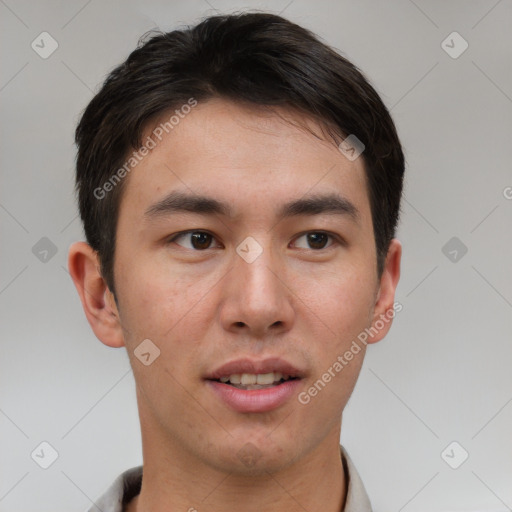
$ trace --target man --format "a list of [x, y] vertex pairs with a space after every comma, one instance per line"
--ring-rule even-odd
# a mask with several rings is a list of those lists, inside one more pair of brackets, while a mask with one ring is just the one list
[[342, 413], [359, 375], [367, 344], [379, 341], [388, 333], [395, 310], [394, 296], [400, 273], [401, 244], [394, 236], [398, 219], [405, 160], [393, 122], [377, 93], [354, 66], [306, 30], [278, 16], [261, 12], [209, 17], [195, 27], [152, 36], [113, 71], [87, 107], [77, 128], [77, 192], [87, 241], [71, 245], [68, 265], [89, 323], [98, 339], [110, 347], [126, 346], [135, 378], [143, 446], [143, 465], [124, 472], [91, 509], [105, 512], [224, 511], [370, 511], [370, 502], [352, 462], [340, 441]]

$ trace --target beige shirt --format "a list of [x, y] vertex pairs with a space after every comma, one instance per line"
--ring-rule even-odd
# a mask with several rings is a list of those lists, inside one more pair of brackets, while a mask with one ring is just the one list
[[[96, 512], [100, 510], [103, 512], [123, 512], [125, 505], [140, 493], [142, 480], [143, 466], [141, 465], [127, 470], [117, 477], [117, 478], [107, 490], [87, 512]], [[340, 447], [347, 485], [347, 497], [345, 506], [342, 512], [372, 512], [371, 505], [367, 494], [359, 475], [345, 449], [340, 444]]]

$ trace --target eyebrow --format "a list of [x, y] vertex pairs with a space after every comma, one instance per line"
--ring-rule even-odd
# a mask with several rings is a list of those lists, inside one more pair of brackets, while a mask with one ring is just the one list
[[[144, 218], [149, 220], [167, 216], [176, 213], [186, 212], [207, 215], [220, 215], [232, 217], [233, 213], [231, 206], [214, 198], [206, 196], [173, 191], [162, 199], [147, 208], [144, 214]], [[290, 217], [306, 215], [334, 214], [347, 216], [356, 223], [360, 220], [360, 212], [352, 202], [337, 193], [312, 195], [288, 202], [281, 206], [277, 214], [279, 220]]]

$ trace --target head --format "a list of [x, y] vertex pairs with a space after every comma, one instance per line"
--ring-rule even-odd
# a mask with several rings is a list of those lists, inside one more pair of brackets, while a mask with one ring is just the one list
[[[254, 13], [211, 17], [193, 27], [148, 37], [121, 65], [114, 69], [86, 108], [76, 129], [77, 157], [76, 190], [87, 243], [76, 243], [70, 251], [69, 266], [90, 324], [98, 338], [109, 347], [127, 346], [136, 381], [141, 421], [156, 436], [179, 439], [180, 445], [205, 463], [227, 468], [244, 464], [234, 455], [251, 439], [266, 468], [283, 466], [337, 433], [342, 412], [357, 380], [367, 343], [381, 340], [388, 333], [402, 249], [396, 238], [405, 161], [393, 121], [374, 88], [355, 66], [305, 29], [275, 15]], [[219, 366], [244, 357], [259, 362], [269, 358], [283, 358], [297, 370], [296, 398], [265, 412], [235, 411], [219, 399], [209, 384]], [[374, 329], [340, 371], [333, 367], [364, 331], [381, 319], [382, 328]], [[362, 143], [359, 157], [340, 149], [345, 139]], [[136, 355], [144, 339], [144, 350], [159, 355], [147, 366]], [[327, 371], [331, 376], [320, 391], [307, 392]]]

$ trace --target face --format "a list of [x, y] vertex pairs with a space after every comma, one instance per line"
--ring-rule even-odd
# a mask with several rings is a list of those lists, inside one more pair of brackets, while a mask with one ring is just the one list
[[[377, 279], [374, 236], [362, 157], [350, 162], [333, 143], [324, 140], [318, 125], [289, 111], [270, 112], [217, 99], [196, 105], [129, 174], [119, 210], [114, 271], [117, 296], [116, 315], [134, 372], [144, 440], [157, 439], [159, 451], [167, 443], [174, 452], [177, 446], [193, 460], [226, 471], [278, 470], [330, 439], [338, 443], [342, 412], [353, 389], [363, 361], [364, 343], [349, 362], [343, 357], [359, 334], [393, 304], [393, 294], [398, 278], [396, 257], [388, 266], [382, 281]], [[280, 373], [292, 377], [257, 390], [236, 388], [237, 374], [246, 383], [255, 378], [259, 383], [278, 381]], [[143, 339], [145, 357], [151, 364], [143, 364], [135, 354]], [[307, 124], [317, 136], [297, 126], [296, 120]], [[389, 324], [372, 340], [376, 341], [386, 334]], [[101, 341], [114, 344], [105, 334]], [[310, 392], [319, 378], [323, 383]], [[339, 370], [339, 355], [345, 362]]]

